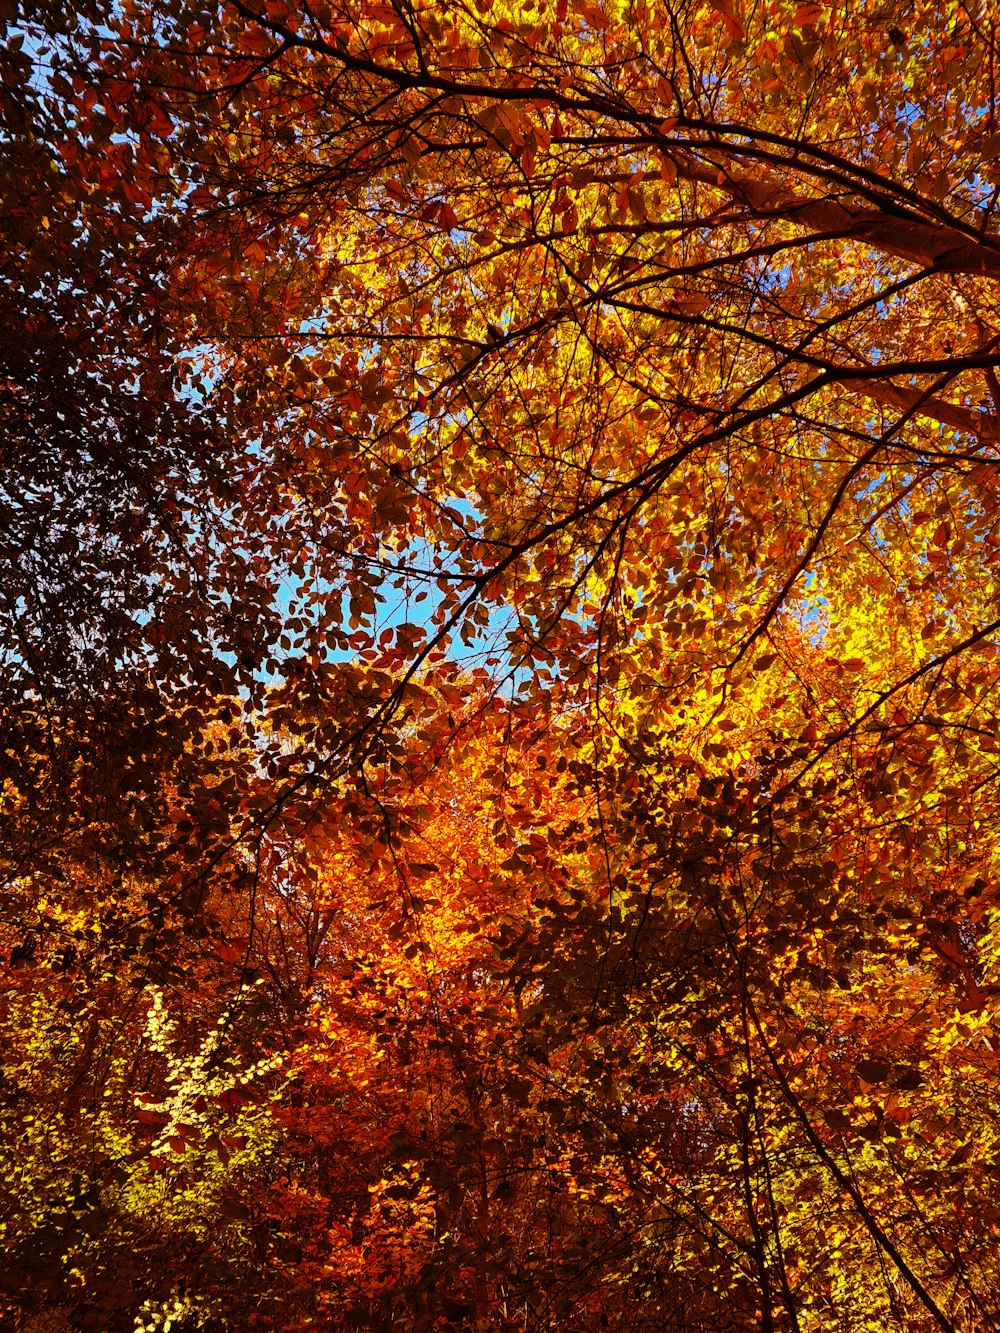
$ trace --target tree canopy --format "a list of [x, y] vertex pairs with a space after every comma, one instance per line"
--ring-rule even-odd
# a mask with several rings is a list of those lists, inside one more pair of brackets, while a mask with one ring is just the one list
[[812, 1333], [1000, 1328], [1000, 805], [1000, 138], [996, 89], [1000, 20], [988, 3], [788, 4], [781, 0], [124, 0], [0, 0], [0, 320], [0, 960], [1, 1314], [13, 1330], [601, 1329]]

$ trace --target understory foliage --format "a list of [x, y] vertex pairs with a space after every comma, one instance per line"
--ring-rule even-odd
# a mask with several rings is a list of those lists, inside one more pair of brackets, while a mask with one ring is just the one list
[[992, 3], [745, 0], [129, 0], [0, 0], [0, 969], [0, 1324], [20, 1333], [348, 1329], [850, 1333], [1000, 1329], [1000, 224], [999, 21]]

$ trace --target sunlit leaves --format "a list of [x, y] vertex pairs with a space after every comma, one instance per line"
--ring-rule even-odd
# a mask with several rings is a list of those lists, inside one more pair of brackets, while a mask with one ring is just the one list
[[2, 1220], [17, 1257], [12, 1307], [115, 1330], [210, 1316], [235, 1327], [629, 1327], [637, 1309], [656, 1327], [987, 1327], [996, 1321], [997, 1214], [988, 1196], [999, 1143], [990, 1088], [997, 998], [997, 371], [993, 33], [989, 17], [919, 3], [897, 16], [867, 6], [619, 3], [219, 5], [173, 1], [104, 13], [26, 6], [4, 60], [5, 290], [3, 565], [3, 936], [11, 986], [1, 1019], [13, 1051], [0, 1111], [20, 1146]]

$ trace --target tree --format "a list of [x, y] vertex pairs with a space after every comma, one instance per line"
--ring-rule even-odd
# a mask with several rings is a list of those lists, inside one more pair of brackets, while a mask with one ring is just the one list
[[[744, 6], [736, 3], [324, 4], [172, 1], [124, 7], [111, 25], [86, 8], [25, 8], [5, 61], [6, 319], [21, 329], [4, 354], [5, 559], [7, 935], [22, 997], [52, 961], [107, 989], [97, 1015], [137, 1049], [155, 986], [203, 1004], [172, 1059], [191, 1062], [223, 1013], [236, 1067], [266, 1069], [258, 1143], [234, 1185], [221, 1128], [192, 1120], [205, 1144], [191, 1198], [238, 1236], [229, 1249], [197, 1228], [180, 1264], [112, 1308], [117, 1320], [200, 1291], [184, 1318], [275, 1325], [594, 1327], [995, 1328], [997, 1126], [990, 1092], [996, 1011], [996, 490], [1000, 401], [994, 16], [973, 6]], [[22, 1097], [56, 1058], [16, 1002], [5, 1021], [23, 1036]], [[81, 1297], [21, 1277], [10, 1301], [82, 1315]], [[122, 1093], [148, 1095], [170, 1123], [168, 1087], [123, 1062]], [[118, 1232], [103, 1222], [83, 1273], [100, 1287]], [[72, 1023], [86, 1083], [96, 1097], [102, 1064]], [[27, 1247], [44, 1224], [29, 1210], [13, 1225]], [[246, 1293], [252, 1254], [275, 1263]], [[447, 871], [426, 844], [462, 849]]]

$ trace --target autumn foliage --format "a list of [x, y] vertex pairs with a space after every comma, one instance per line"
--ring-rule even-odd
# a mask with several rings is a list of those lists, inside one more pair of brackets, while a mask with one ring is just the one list
[[1000, 222], [1000, 17], [989, 3], [799, 4], [776, 0], [126, 0], [0, 0], [0, 320], [0, 1327], [21, 1331], [596, 1329], [813, 1333], [1000, 1329]]

